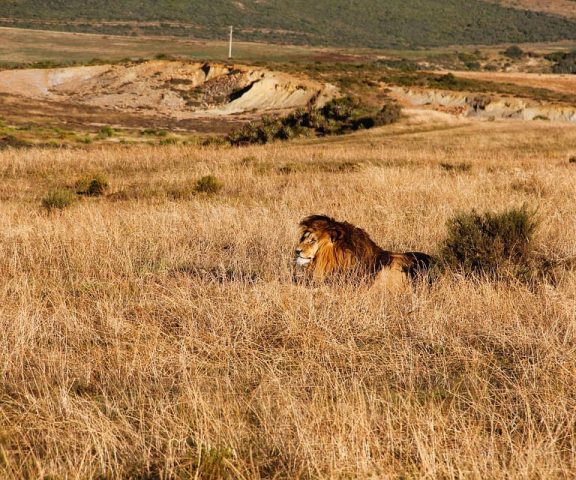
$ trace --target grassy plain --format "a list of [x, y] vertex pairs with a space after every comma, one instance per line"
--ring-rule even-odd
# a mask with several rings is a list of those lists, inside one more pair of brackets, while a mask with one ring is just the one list
[[[290, 264], [298, 220], [311, 213], [326, 213], [364, 227], [382, 247], [435, 253], [445, 235], [445, 221], [458, 211], [495, 210], [526, 204], [536, 210], [540, 222], [536, 247], [551, 258], [567, 258], [576, 255], [576, 164], [568, 161], [575, 154], [576, 126], [543, 122], [469, 122], [430, 113], [388, 127], [337, 138], [241, 148], [202, 148], [191, 146], [89, 146], [84, 149], [6, 149], [0, 152], [0, 366], [0, 478], [572, 478], [576, 472], [576, 274], [566, 269], [555, 286], [489, 282], [448, 273], [430, 288], [419, 287], [411, 295], [375, 297], [345, 285], [309, 288], [292, 284]], [[39, 204], [49, 189], [70, 186], [89, 173], [105, 173], [112, 187], [104, 197], [82, 199], [63, 211], [47, 214]], [[225, 187], [213, 195], [195, 193], [194, 181], [209, 173], [219, 178]], [[465, 162], [471, 168], [449, 171], [440, 164]]]
[[[201, 60], [224, 61], [228, 59], [228, 43], [225, 35], [222, 41], [214, 40], [189, 40], [185, 38], [167, 37], [135, 37], [125, 36], [45, 31], [12, 28], [0, 28], [0, 38], [2, 42], [0, 49], [0, 61], [7, 63], [50, 62], [63, 63], [77, 62], [82, 63], [98, 58], [104, 58], [108, 61], [120, 60], [129, 57], [141, 57], [150, 58], [160, 54], [167, 54]], [[235, 41], [233, 54], [235, 61], [286, 61], [312, 56], [322, 51], [307, 47], [286, 45], [274, 45], [252, 42], [243, 42]]]

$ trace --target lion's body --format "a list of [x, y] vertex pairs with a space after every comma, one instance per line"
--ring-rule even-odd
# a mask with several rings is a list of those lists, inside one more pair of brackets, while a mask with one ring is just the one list
[[334, 276], [343, 275], [370, 280], [375, 288], [383, 288], [387, 290], [396, 290], [404, 288], [418, 273], [428, 269], [431, 264], [431, 256], [418, 252], [397, 253], [384, 250], [377, 245], [364, 230], [346, 222], [339, 222], [327, 216], [314, 215], [306, 218], [300, 224], [301, 238], [296, 251], [297, 255], [296, 264], [302, 267], [314, 280], [321, 281]]

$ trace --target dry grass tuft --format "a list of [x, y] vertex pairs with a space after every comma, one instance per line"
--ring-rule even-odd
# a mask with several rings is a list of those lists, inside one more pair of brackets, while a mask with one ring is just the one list
[[[397, 125], [338, 138], [235, 149], [176, 146], [91, 149], [80, 155], [73, 150], [9, 149], [0, 152], [0, 366], [0, 478], [573, 478], [576, 468], [576, 274], [568, 267], [562, 268], [556, 284], [500, 283], [446, 273], [432, 286], [418, 286], [412, 295], [379, 297], [345, 284], [312, 288], [292, 284], [290, 262], [298, 220], [310, 213], [325, 213], [361, 226], [385, 249], [437, 252], [446, 234], [446, 221], [462, 210], [505, 210], [530, 199], [541, 222], [533, 241], [535, 248], [552, 258], [574, 258], [576, 180], [565, 160], [576, 139], [575, 126], [506, 122], [438, 124], [401, 122]], [[105, 171], [114, 181], [109, 194], [54, 215], [40, 215], [38, 194], [94, 171]], [[192, 186], [205, 175], [213, 175], [225, 185], [217, 195], [169, 195], [173, 185]], [[539, 178], [549, 193], [539, 198], [510, 188], [510, 181], [521, 173]], [[446, 175], [439, 162], [472, 164], [467, 175]], [[288, 165], [298, 167], [283, 175], [274, 168], [258, 172], [259, 164]], [[363, 168], [318, 168], [331, 162]]]

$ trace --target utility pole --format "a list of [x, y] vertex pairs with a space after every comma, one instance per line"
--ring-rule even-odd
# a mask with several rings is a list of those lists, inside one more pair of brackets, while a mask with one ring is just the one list
[[233, 33], [233, 26], [230, 26], [229, 43], [229, 50], [228, 59], [231, 59], [232, 57], [232, 51]]

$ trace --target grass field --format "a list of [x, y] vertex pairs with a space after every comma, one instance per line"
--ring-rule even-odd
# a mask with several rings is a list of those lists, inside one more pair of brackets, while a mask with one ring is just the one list
[[[0, 62], [7, 64], [50, 62], [66, 64], [72, 62], [85, 63], [95, 59], [103, 59], [107, 61], [117, 61], [127, 57], [150, 58], [160, 54], [167, 54], [200, 60], [227, 61], [228, 45], [225, 35], [222, 40], [190, 40], [185, 38], [144, 36], [137, 37], [24, 29], [0, 27]], [[458, 53], [471, 54], [478, 51], [488, 57], [493, 57], [506, 48], [506, 45], [487, 46], [477, 45], [463, 45], [448, 47], [436, 47], [424, 49], [406, 49], [398, 48], [380, 49], [358, 48], [317, 48], [289, 45], [234, 41], [234, 61], [267, 63], [296, 62], [303, 68], [316, 62], [365, 62], [381, 57], [403, 58], [413, 61], [428, 61], [432, 63], [455, 62]], [[566, 51], [576, 48], [574, 41], [567, 40], [555, 42], [521, 44], [524, 50], [543, 54], [555, 51]], [[298, 68], [297, 64], [292, 68]]]
[[[119, 60], [128, 57], [144, 57], [149, 58], [162, 54], [167, 54], [201, 60], [224, 61], [228, 59], [228, 43], [224, 35], [222, 41], [213, 40], [203, 41], [169, 37], [138, 37], [42, 31], [12, 28], [0, 28], [0, 61], [7, 63], [49, 62], [64, 63], [76, 62], [83, 63], [98, 58], [110, 61]], [[285, 45], [273, 45], [260, 43], [234, 42], [234, 61], [286, 61], [314, 56], [322, 51], [304, 47]]]
[[[419, 286], [413, 294], [378, 297], [345, 285], [306, 287], [292, 284], [290, 265], [298, 220], [311, 213], [326, 213], [364, 227], [383, 248], [436, 252], [446, 233], [446, 220], [460, 210], [499, 210], [524, 204], [536, 210], [539, 221], [537, 248], [552, 259], [575, 256], [576, 164], [568, 161], [575, 154], [576, 126], [543, 122], [483, 122], [411, 119], [392, 126], [328, 140], [311, 140], [237, 149], [184, 146], [91, 147], [85, 150], [6, 149], [0, 152], [0, 366], [0, 478], [573, 478], [576, 473], [576, 275], [563, 270], [557, 285], [489, 282], [446, 273], [430, 288]], [[81, 176], [96, 173], [106, 174], [111, 186], [105, 197], [83, 198], [61, 212], [48, 213], [39, 205], [49, 189], [73, 185]], [[219, 178], [225, 187], [212, 195], [194, 192], [195, 180], [209, 173]], [[471, 168], [450, 171], [440, 165], [462, 162]]]

